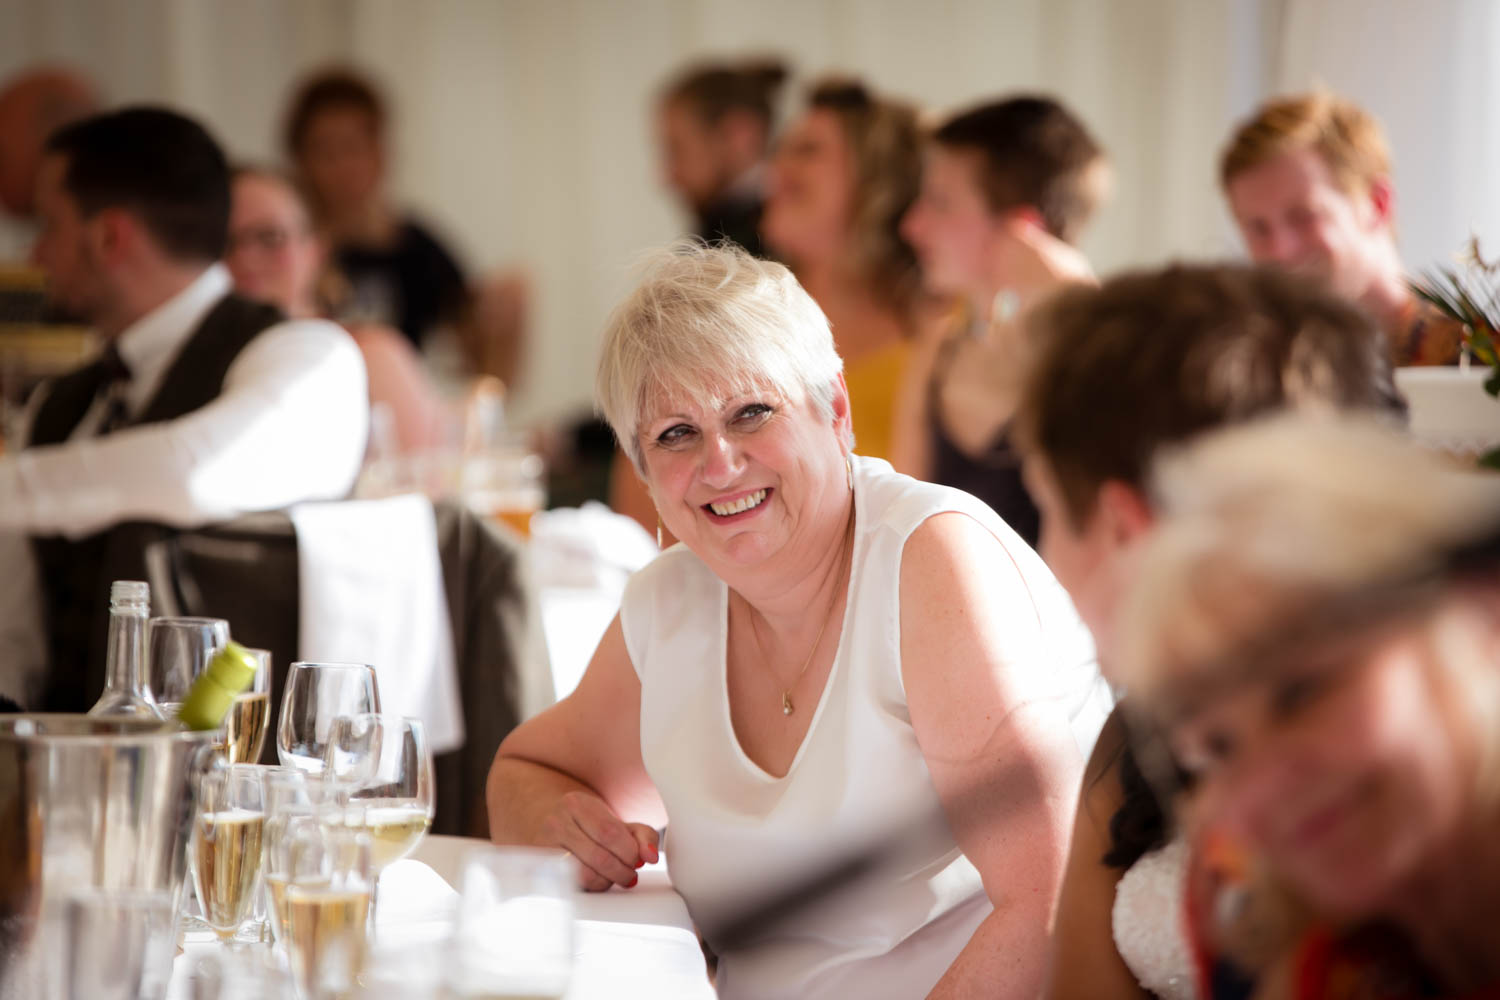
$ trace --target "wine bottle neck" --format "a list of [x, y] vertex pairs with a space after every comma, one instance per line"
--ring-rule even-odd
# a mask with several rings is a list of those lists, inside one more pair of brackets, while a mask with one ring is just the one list
[[106, 672], [106, 690], [129, 691], [140, 691], [144, 688], [142, 675], [146, 649], [146, 631], [149, 612], [144, 602], [130, 601], [112, 603], [108, 638]]

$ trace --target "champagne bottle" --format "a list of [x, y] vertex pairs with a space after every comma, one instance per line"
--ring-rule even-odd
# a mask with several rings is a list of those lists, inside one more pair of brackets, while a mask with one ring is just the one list
[[245, 647], [230, 641], [215, 655], [187, 693], [178, 711], [178, 718], [185, 727], [192, 730], [214, 730], [218, 729], [236, 697], [250, 686], [259, 664]]
[[107, 650], [106, 685], [101, 697], [89, 711], [89, 715], [161, 719], [162, 714], [143, 679], [146, 654], [146, 631], [149, 612], [149, 584], [138, 581], [114, 581], [110, 593], [110, 619]]

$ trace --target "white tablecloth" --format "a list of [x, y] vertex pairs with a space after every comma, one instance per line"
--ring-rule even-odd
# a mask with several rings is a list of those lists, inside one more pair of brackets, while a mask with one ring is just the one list
[[[574, 978], [566, 1000], [710, 1000], [715, 996], [687, 909], [659, 866], [645, 869], [636, 888], [578, 895]], [[439, 997], [446, 945], [464, 853], [480, 843], [462, 838], [428, 836], [410, 859], [393, 864], [381, 877], [375, 943], [361, 996], [370, 1000], [420, 1000]], [[194, 942], [177, 961], [168, 1000], [187, 1000], [189, 969], [200, 956], [220, 946], [212, 942]]]

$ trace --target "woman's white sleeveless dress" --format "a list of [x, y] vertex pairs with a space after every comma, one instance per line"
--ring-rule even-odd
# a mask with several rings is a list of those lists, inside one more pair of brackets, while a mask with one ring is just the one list
[[[815, 715], [787, 774], [776, 778], [748, 759], [731, 726], [726, 680], [727, 586], [683, 545], [667, 550], [631, 580], [622, 602], [621, 621], [629, 655], [641, 681], [641, 736], [644, 764], [666, 806], [669, 822], [664, 851], [673, 882], [720, 957], [717, 990], [723, 998], [921, 997], [933, 986], [992, 909], [979, 875], [952, 838], [910, 721], [900, 665], [899, 574], [904, 543], [917, 526], [941, 511], [963, 512], [992, 531], [1031, 597], [1023, 606], [995, 609], [1013, 628], [1016, 678], [1040, 698], [1058, 698], [1058, 723], [1096, 732], [1109, 708], [1087, 635], [1064, 592], [1037, 555], [987, 507], [967, 494], [900, 476], [881, 460], [856, 458], [854, 550], [850, 589], [835, 660], [819, 702], [796, 707]], [[816, 873], [892, 843], [900, 848], [885, 867], [728, 946], [711, 937], [725, 919]]]

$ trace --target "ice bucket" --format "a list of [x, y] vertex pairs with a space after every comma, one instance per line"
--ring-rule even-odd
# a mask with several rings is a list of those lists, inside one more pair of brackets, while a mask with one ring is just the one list
[[176, 915], [182, 895], [197, 776], [210, 761], [212, 733], [182, 732], [164, 722], [39, 714], [0, 716], [0, 1000], [72, 1000], [83, 982], [99, 982], [101, 972], [124, 996], [149, 998], [163, 996], [175, 944]]

